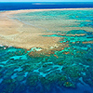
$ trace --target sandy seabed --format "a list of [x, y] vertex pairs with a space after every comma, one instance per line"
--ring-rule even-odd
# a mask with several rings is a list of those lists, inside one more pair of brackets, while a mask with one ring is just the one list
[[[30, 26], [21, 22], [18, 20], [12, 18], [14, 14], [23, 13], [31, 12], [44, 11], [60, 10], [62, 11], [67, 10], [82, 10], [93, 9], [93, 8], [74, 8], [76, 9], [72, 8], [74, 9], [37, 9], [23, 10], [7, 11], [1, 12], [0, 15], [0, 44], [2, 45], [11, 46], [23, 48], [29, 49], [33, 47], [49, 48], [52, 46], [59, 46], [58, 40], [59, 42], [59, 37], [42, 37], [41, 35], [53, 34], [54, 33], [50, 33], [45, 30], [41, 28], [33, 27], [35, 26]], [[67, 29], [67, 31], [71, 29], [71, 28], [66, 29], [68, 28], [63, 28], [63, 30], [65, 29], [65, 32]], [[83, 28], [78, 28], [81, 29]]]

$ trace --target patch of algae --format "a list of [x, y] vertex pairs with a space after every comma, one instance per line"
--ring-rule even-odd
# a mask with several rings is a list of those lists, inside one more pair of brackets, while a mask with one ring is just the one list
[[73, 87], [74, 89], [75, 85], [70, 82], [65, 82], [63, 85], [66, 87]]
[[36, 87], [38, 83], [39, 79], [38, 75], [32, 75], [34, 76], [29, 76], [27, 79], [26, 83], [29, 87], [31, 90], [31, 87]]

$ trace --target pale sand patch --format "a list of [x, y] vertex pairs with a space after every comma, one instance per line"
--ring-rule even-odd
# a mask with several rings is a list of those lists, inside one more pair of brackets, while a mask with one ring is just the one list
[[[30, 26], [23, 23], [15, 19], [11, 19], [11, 16], [12, 18], [14, 14], [29, 12], [44, 11], [59, 10], [85, 10], [90, 8], [78, 9], [79, 8], [75, 9], [77, 8], [73, 9], [39, 9], [23, 10], [9, 11], [5, 11], [0, 13], [0, 44], [6, 45], [8, 46], [12, 46], [24, 48], [28, 49], [34, 47], [48, 48], [52, 46], [58, 46], [59, 44], [58, 42], [60, 38], [56, 37], [43, 37], [40, 35], [51, 34], [53, 33], [46, 32], [44, 29], [35, 27], [34, 26]], [[65, 31], [69, 31], [70, 29], [74, 29], [72, 28], [64, 28], [62, 29], [61, 27], [61, 30]], [[77, 28], [75, 29], [79, 29], [81, 28]], [[89, 9], [93, 9], [93, 8], [91, 8]], [[83, 29], [82, 27], [81, 29]]]
[[4, 12], [0, 14], [0, 44], [6, 45], [8, 46], [12, 46], [24, 48], [28, 49], [32, 47], [37, 47], [48, 48], [55, 45], [56, 43], [59, 39], [55, 37], [54, 38], [52, 37], [42, 37], [41, 35], [45, 34], [47, 32], [43, 32], [46, 31], [40, 28], [38, 28], [31, 26], [26, 25], [18, 21], [19, 20], [10, 19], [11, 17], [10, 18], [10, 13], [12, 13], [12, 11], [7, 11], [9, 12]]
[[15, 14], [22, 13], [31, 12], [44, 11], [59, 10], [63, 10], [61, 11], [70, 10], [88, 10], [93, 9], [93, 8], [63, 8], [65, 9], [61, 8], [63, 9], [28, 9], [20, 10], [10, 11], [6, 11], [3, 13], [11, 14]]

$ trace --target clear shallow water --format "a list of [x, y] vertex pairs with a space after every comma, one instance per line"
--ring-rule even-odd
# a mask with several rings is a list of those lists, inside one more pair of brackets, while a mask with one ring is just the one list
[[93, 10], [76, 10], [72, 11], [74, 10], [68, 10], [64, 11], [58, 10], [60, 11], [49, 11], [37, 12], [25, 13], [21, 14], [17, 14], [14, 18], [19, 19], [17, 20], [21, 21], [26, 24], [40, 28], [44, 29], [48, 31], [64, 31], [63, 28], [66, 27], [66, 28], [69, 27], [89, 27], [93, 28]]
[[[55, 33], [51, 35], [41, 35], [44, 37], [60, 37], [59, 43], [62, 45], [58, 48], [53, 49], [51, 46], [51, 50], [45, 53], [44, 52], [42, 48], [38, 48], [34, 47], [29, 50], [18, 48], [2, 46], [0, 46], [0, 92], [3, 93], [3, 92], [8, 93], [93, 93], [93, 25], [90, 24], [93, 24], [93, 10], [77, 10], [79, 11], [73, 10], [75, 11], [52, 11], [27, 13], [15, 15], [15, 18], [19, 19], [21, 21], [30, 25], [32, 24], [37, 27], [41, 27], [45, 29], [48, 31]], [[69, 28], [70, 26], [73, 30], [64, 31], [63, 33], [63, 28], [66, 28], [65, 27]], [[76, 27], [79, 29], [74, 29], [74, 27]], [[80, 29], [82, 26], [82, 30]], [[87, 27], [87, 29], [84, 28]]]

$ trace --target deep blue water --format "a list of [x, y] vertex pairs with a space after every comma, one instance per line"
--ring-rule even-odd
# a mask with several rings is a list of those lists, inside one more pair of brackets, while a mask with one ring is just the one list
[[52, 3], [54, 2], [50, 3], [37, 3], [39, 2], [35, 3], [31, 3], [25, 2], [27, 3], [0, 3], [0, 10], [13, 10], [26, 9], [44, 9], [57, 8], [93, 8], [93, 2], [77, 2], [79, 3], [73, 2], [74, 3], [70, 2], [72, 3], [68, 2], [64, 2], [60, 3], [62, 2], [58, 3]]

